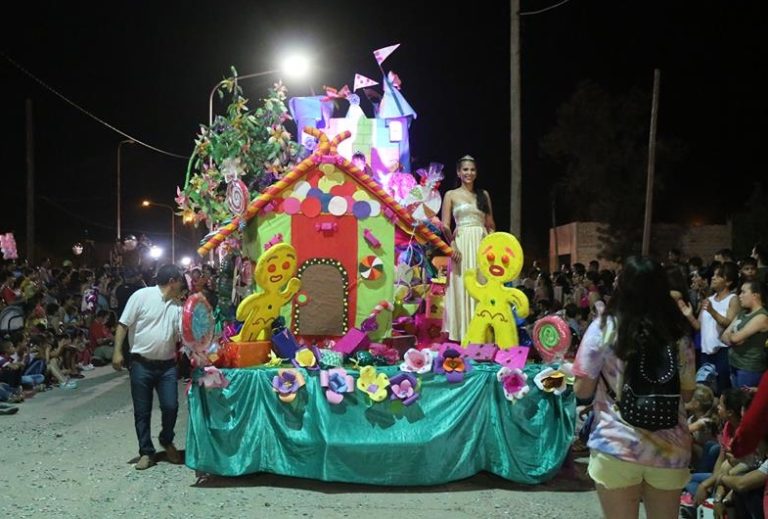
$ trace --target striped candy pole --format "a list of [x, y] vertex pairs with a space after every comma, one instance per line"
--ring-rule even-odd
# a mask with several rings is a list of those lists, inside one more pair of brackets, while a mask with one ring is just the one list
[[391, 313], [394, 309], [393, 303], [387, 300], [381, 300], [374, 308], [366, 319], [361, 324], [361, 329], [366, 332], [371, 332], [378, 329], [377, 317], [385, 309]]

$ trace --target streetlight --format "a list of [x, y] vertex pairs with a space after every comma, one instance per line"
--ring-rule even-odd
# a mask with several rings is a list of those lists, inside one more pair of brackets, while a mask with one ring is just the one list
[[141, 205], [144, 207], [152, 207], [150, 206], [167, 208], [171, 213], [171, 255], [172, 263], [175, 264], [175, 215], [174, 208], [169, 205], [148, 200], [144, 200]]
[[135, 144], [135, 141], [129, 139], [125, 139], [118, 144], [117, 153], [117, 165], [116, 200], [117, 214], [116, 218], [117, 238], [119, 241], [121, 238], [121, 149], [123, 144]]
[[218, 88], [230, 81], [235, 81], [236, 84], [238, 80], [260, 77], [281, 71], [287, 75], [295, 77], [301, 77], [307, 75], [310, 65], [309, 60], [306, 56], [296, 53], [285, 57], [283, 61], [281, 69], [274, 69], [243, 75], [238, 75], [222, 80], [215, 84], [210, 93], [209, 98], [209, 128], [213, 124], [213, 97]]

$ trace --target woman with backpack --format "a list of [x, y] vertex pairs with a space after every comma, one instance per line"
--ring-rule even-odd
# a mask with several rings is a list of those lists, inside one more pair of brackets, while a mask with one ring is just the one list
[[618, 279], [617, 288], [602, 316], [591, 323], [583, 338], [573, 368], [576, 379], [574, 389], [577, 397], [584, 399], [594, 396], [595, 423], [588, 442], [591, 452], [588, 472], [595, 483], [605, 518], [637, 519], [642, 498], [649, 519], [678, 517], [680, 492], [688, 481], [691, 443], [684, 403], [691, 399], [695, 386], [695, 361], [686, 320], [671, 297], [669, 283], [661, 264], [647, 257], [629, 257]]

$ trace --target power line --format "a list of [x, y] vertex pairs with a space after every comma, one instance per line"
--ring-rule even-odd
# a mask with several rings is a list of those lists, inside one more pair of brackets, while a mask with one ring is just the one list
[[6, 60], [23, 73], [39, 84], [44, 88], [58, 97], [84, 114], [117, 133], [147, 148], [162, 154], [176, 158], [187, 160], [190, 157], [177, 154], [160, 149], [144, 142], [113, 126], [66, 97], [40, 79], [2, 51], [0, 53]]
[[533, 11], [520, 12], [519, 14], [520, 16], [541, 14], [545, 12], [556, 8], [570, 1], [571, 0], [562, 0], [562, 1], [558, 3], [553, 5], [539, 10]]
[[[114, 231], [116, 227], [112, 224], [107, 224], [102, 222], [96, 221], [89, 217], [84, 216], [71, 210], [60, 204], [53, 199], [47, 196], [38, 196], [39, 199], [49, 204], [63, 213], [91, 227]], [[131, 227], [132, 232], [140, 233], [157, 236], [170, 237], [171, 233], [166, 231], [150, 230], [143, 228]], [[176, 238], [188, 244], [191, 243], [196, 246], [195, 241], [185, 237], [176, 235]]]

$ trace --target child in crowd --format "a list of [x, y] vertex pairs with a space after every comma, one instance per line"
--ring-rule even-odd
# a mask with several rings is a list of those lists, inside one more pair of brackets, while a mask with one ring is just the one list
[[21, 379], [23, 372], [23, 364], [14, 359], [16, 349], [13, 342], [9, 341], [2, 341], [0, 344], [0, 384], [3, 384], [3, 395], [6, 400], [11, 403], [16, 403], [24, 400], [21, 385]]
[[719, 423], [714, 393], [710, 387], [698, 383], [691, 400], [685, 405], [688, 416], [688, 426], [693, 440], [691, 465], [697, 473], [711, 473], [719, 452], [719, 447], [717, 441], [717, 434]]
[[[751, 399], [751, 395], [741, 389], [731, 388], [724, 391], [719, 399], [718, 410], [719, 417], [723, 424], [720, 436], [720, 451], [713, 470], [712, 474], [692, 474], [691, 483], [685, 488], [695, 496], [694, 504], [701, 505], [711, 494], [717, 508], [723, 509], [728, 503], [730, 499], [727, 488], [720, 483], [720, 477], [727, 475], [738, 475], [756, 469], [762, 461], [757, 453], [738, 459], [732, 457], [728, 451], [728, 447], [739, 424], [744, 411], [748, 406]], [[694, 493], [693, 486], [697, 486]]]
[[67, 388], [73, 388], [78, 386], [74, 380], [70, 380], [65, 373], [70, 373], [63, 366], [63, 362], [65, 350], [70, 346], [71, 339], [66, 335], [57, 336], [57, 342], [46, 341], [45, 346], [45, 358], [48, 369], [48, 373], [59, 383], [60, 387]]

